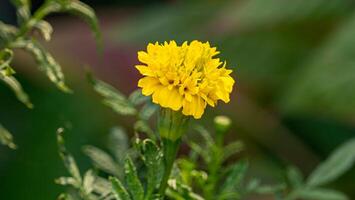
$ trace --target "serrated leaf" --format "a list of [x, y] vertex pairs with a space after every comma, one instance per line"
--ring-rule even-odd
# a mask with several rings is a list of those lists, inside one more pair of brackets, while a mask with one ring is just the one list
[[124, 160], [126, 154], [129, 148], [129, 140], [125, 131], [122, 127], [113, 127], [111, 130], [109, 135], [108, 146], [110, 150], [115, 156], [118, 162]]
[[65, 145], [64, 138], [62, 137], [63, 129], [61, 128], [59, 128], [57, 132], [57, 141], [59, 152], [59, 154], [66, 168], [70, 174], [79, 184], [79, 186], [82, 182], [82, 180], [79, 169], [72, 155], [67, 152]]
[[122, 183], [117, 179], [118, 178], [113, 177], [108, 178], [110, 179], [112, 187], [112, 192], [114, 193], [117, 200], [131, 200], [131, 199], [127, 191], [124, 187]]
[[226, 179], [220, 190], [221, 191], [220, 194], [228, 193], [236, 191], [234, 190], [236, 189], [240, 189], [237, 187], [239, 187], [244, 177], [248, 166], [247, 162], [243, 161], [240, 161], [233, 165], [233, 166], [228, 174]]
[[150, 98], [148, 97], [143, 95], [141, 89], [138, 89], [134, 91], [130, 94], [129, 98], [128, 98], [131, 103], [135, 105], [139, 105], [145, 102]]
[[117, 90], [112, 86], [100, 80], [98, 80], [93, 77], [89, 74], [88, 73], [88, 78], [90, 82], [93, 86], [95, 91], [100, 94], [104, 98], [103, 103], [108, 106], [110, 107], [119, 114], [124, 115], [135, 115], [137, 111], [136, 111], [135, 107], [131, 104], [123, 94]]
[[313, 171], [307, 180], [307, 185], [312, 187], [323, 185], [332, 181], [339, 177], [352, 167], [355, 161], [355, 137], [343, 144], [339, 147], [322, 163]]
[[164, 170], [164, 168], [162, 160], [162, 153], [159, 149], [157, 145], [151, 140], [147, 139], [142, 142], [142, 152], [143, 160], [147, 168], [147, 184], [145, 200], [150, 200], [152, 195], [154, 191], [157, 187], [162, 177], [162, 173]]
[[328, 189], [318, 188], [303, 188], [293, 193], [291, 198], [287, 198], [290, 199], [292, 199], [297, 200], [295, 199], [314, 200], [348, 200], [349, 198], [344, 194], [338, 191]]
[[65, 83], [65, 79], [64, 75], [60, 66], [48, 52], [37, 42], [33, 40], [20, 40], [12, 44], [12, 47], [17, 48], [21, 48], [27, 51], [33, 55], [36, 61], [39, 66], [39, 69], [44, 72], [51, 81], [56, 84], [57, 87], [61, 90], [65, 92], [71, 92], [71, 90], [67, 87]]
[[115, 162], [111, 156], [104, 151], [98, 148], [93, 146], [87, 145], [88, 146], [84, 146], [83, 149], [84, 153], [90, 158], [94, 165], [96, 167], [100, 169], [105, 172], [109, 173], [110, 174], [119, 176], [120, 175], [120, 171], [119, 167]]
[[12, 149], [16, 149], [17, 147], [15, 143], [13, 141], [13, 137], [10, 132], [6, 129], [0, 124], [0, 140], [1, 144], [5, 145]]
[[287, 168], [287, 176], [288, 180], [290, 183], [292, 187], [292, 188], [296, 189], [300, 187], [304, 184], [303, 181], [303, 176], [301, 172], [297, 167], [291, 166]]
[[132, 161], [129, 157], [127, 157], [125, 163], [125, 180], [127, 187], [128, 190], [131, 195], [133, 200], [143, 200], [144, 196], [144, 190], [142, 184], [139, 179], [136, 169]]

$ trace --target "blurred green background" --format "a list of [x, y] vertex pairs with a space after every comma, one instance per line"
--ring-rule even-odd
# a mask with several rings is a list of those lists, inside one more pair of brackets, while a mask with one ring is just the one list
[[[100, 98], [95, 94], [85, 78], [85, 69], [90, 69], [99, 78], [110, 83], [127, 94], [135, 89], [139, 75], [133, 66], [138, 63], [136, 52], [144, 49], [148, 42], [171, 40], [181, 42], [195, 39], [209, 41], [221, 51], [221, 56], [234, 71], [237, 82], [230, 105], [219, 104], [218, 109], [209, 110], [201, 123], [208, 126], [215, 115], [224, 114], [231, 117], [234, 123], [228, 139], [242, 139], [248, 146], [244, 154], [251, 162], [251, 176], [261, 176], [266, 183], [282, 179], [283, 173], [279, 170], [291, 164], [298, 165], [306, 175], [338, 145], [355, 135], [355, 2], [351, 0], [208, 0], [177, 0], [173, 1], [153, 0], [86, 0], [88, 4], [95, 8], [99, 17], [104, 39], [104, 54], [98, 54], [89, 28], [77, 18], [59, 15], [52, 16], [48, 19], [54, 27], [53, 40], [45, 45], [63, 67], [69, 86], [76, 92], [70, 95], [62, 93], [40, 73], [31, 57], [21, 52], [17, 52], [13, 66], [18, 71], [17, 76], [30, 96], [36, 108], [29, 110], [17, 101], [12, 92], [4, 85], [0, 84], [0, 120], [13, 134], [19, 147], [15, 152], [0, 145], [0, 187], [1, 199], [12, 200], [43, 200], [54, 199], [64, 188], [53, 183], [55, 178], [66, 173], [57, 153], [55, 132], [58, 127], [65, 126], [70, 130], [66, 135], [68, 147], [84, 170], [89, 166], [89, 161], [81, 151], [81, 145], [90, 144], [104, 147], [109, 129], [115, 125], [122, 125], [130, 132], [131, 119], [119, 117], [99, 102]], [[331, 186], [344, 192], [354, 199], [355, 172], [354, 168]], [[0, 5], [0, 20], [9, 23], [16, 23], [15, 10], [7, 0], [1, 0]], [[32, 1], [34, 9], [43, 1]]]

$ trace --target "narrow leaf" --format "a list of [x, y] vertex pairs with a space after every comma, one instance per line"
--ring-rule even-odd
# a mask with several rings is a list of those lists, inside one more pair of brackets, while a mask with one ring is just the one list
[[113, 193], [114, 193], [117, 200], [131, 200], [131, 199], [127, 191], [124, 187], [122, 183], [116, 178], [115, 177], [111, 177], [109, 178], [111, 182], [112, 188]]
[[227, 193], [235, 191], [236, 188], [237, 190], [239, 186], [245, 175], [247, 168], [248, 164], [244, 161], [239, 161], [241, 162], [237, 162], [232, 168], [230, 172], [227, 176], [227, 178], [221, 188], [221, 193], [219, 194]]
[[83, 149], [84, 153], [90, 158], [94, 165], [96, 167], [103, 171], [113, 175], [119, 175], [119, 168], [118, 166], [109, 154], [98, 148], [93, 146], [87, 145], [88, 146], [84, 146]]
[[94, 187], [95, 179], [96, 179], [93, 170], [89, 170], [85, 173], [83, 181], [83, 187], [86, 193], [89, 194], [93, 191]]
[[57, 141], [59, 152], [59, 154], [64, 163], [64, 164], [71, 176], [80, 184], [78, 184], [79, 186], [82, 182], [82, 179], [79, 170], [75, 161], [71, 154], [68, 153], [66, 149], [64, 139], [62, 136], [63, 130], [64, 132], [63, 128], [59, 128], [57, 131]]
[[6, 129], [0, 124], [0, 143], [7, 146], [12, 149], [16, 149], [17, 147], [15, 143], [13, 141], [13, 137], [10, 132]]
[[328, 189], [316, 188], [311, 188], [307, 189], [303, 188], [304, 189], [301, 189], [292, 194], [292, 199], [296, 199], [313, 200], [348, 200], [349, 198], [344, 194], [338, 191]]
[[27, 51], [33, 55], [36, 61], [39, 66], [39, 69], [44, 72], [51, 81], [56, 84], [57, 87], [61, 90], [65, 92], [71, 92], [71, 90], [67, 87], [65, 83], [65, 79], [64, 75], [60, 66], [48, 52], [37, 42], [33, 40], [22, 40], [15, 42], [12, 47], [17, 48], [21, 48]]
[[355, 138], [354, 138], [346, 142], [339, 147], [322, 163], [315, 169], [309, 177], [307, 181], [307, 186], [318, 186], [323, 185], [332, 181], [339, 177], [352, 167], [355, 161]]
[[19, 25], [21, 25], [28, 21], [31, 16], [30, 6], [30, 0], [11, 0], [12, 4], [15, 5], [17, 13], [17, 17]]
[[88, 78], [91, 83], [93, 86], [95, 91], [99, 94], [104, 97], [103, 103], [108, 106], [110, 107], [116, 112], [122, 115], [135, 115], [137, 111], [134, 107], [127, 99], [122, 93], [117, 90], [112, 86], [102, 81], [98, 80], [94, 78], [89, 74], [88, 73]]
[[139, 105], [145, 102], [150, 98], [148, 97], [143, 95], [141, 89], [138, 89], [136, 90], [130, 94], [129, 98], [128, 98], [131, 103], [135, 105]]
[[291, 166], [287, 169], [287, 177], [291, 185], [294, 189], [296, 189], [300, 187], [304, 184], [303, 181], [303, 176], [301, 172], [297, 167]]
[[117, 161], [123, 161], [127, 152], [129, 148], [129, 140], [125, 131], [122, 127], [113, 127], [111, 130], [109, 135], [108, 146], [110, 150], [115, 156]]
[[143, 200], [144, 196], [144, 190], [142, 185], [140, 181], [135, 167], [132, 161], [129, 157], [126, 158], [125, 167], [125, 179], [128, 189], [134, 200]]

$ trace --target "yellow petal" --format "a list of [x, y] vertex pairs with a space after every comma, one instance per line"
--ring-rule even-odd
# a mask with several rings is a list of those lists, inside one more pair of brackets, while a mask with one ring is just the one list
[[153, 77], [143, 77], [145, 78], [141, 78], [138, 83], [138, 87], [141, 87], [142, 89], [142, 94], [146, 96], [148, 96], [152, 94], [152, 93], [158, 89], [161, 84], [160, 84], [159, 80]]

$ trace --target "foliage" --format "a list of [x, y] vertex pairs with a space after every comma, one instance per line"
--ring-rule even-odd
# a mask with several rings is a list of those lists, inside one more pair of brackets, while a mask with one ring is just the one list
[[[293, 166], [289, 167], [285, 170], [286, 176], [285, 182], [277, 183], [270, 185], [261, 184], [259, 178], [247, 177], [248, 163], [244, 158], [231, 163], [229, 158], [243, 150], [243, 143], [239, 140], [224, 145], [224, 139], [227, 129], [221, 128], [221, 124], [216, 124], [214, 136], [206, 129], [200, 125], [195, 125], [192, 131], [202, 137], [203, 141], [194, 141], [193, 137], [185, 137], [184, 141], [189, 145], [190, 149], [188, 156], [178, 158], [175, 162], [173, 170], [168, 182], [168, 188], [165, 192], [166, 198], [174, 200], [215, 200], [244, 199], [251, 195], [274, 195], [275, 199], [293, 200], [298, 199], [323, 200], [348, 200], [347, 196], [341, 192], [323, 186], [343, 175], [353, 165], [355, 158], [355, 140], [350, 140], [335, 150], [328, 159], [322, 162], [306, 179], [297, 167]], [[166, 169], [163, 160], [164, 155], [160, 139], [155, 136], [149, 138], [151, 133], [144, 132], [148, 138], [142, 139], [139, 130], [135, 128], [135, 136], [130, 147], [128, 137], [122, 128], [114, 128], [110, 135], [110, 141], [116, 143], [109, 145], [110, 153], [93, 146], [84, 146], [84, 152], [92, 161], [94, 168], [87, 171], [85, 176], [93, 176], [90, 187], [82, 179], [72, 156], [66, 152], [61, 134], [58, 134], [58, 139], [60, 154], [71, 177], [57, 179], [57, 183], [71, 186], [76, 190], [61, 194], [59, 198], [93, 200], [104, 199], [111, 200], [140, 200], [163, 199], [158, 190], [162, 180], [163, 173]], [[96, 92], [104, 97], [104, 104], [117, 111], [112, 104], [105, 104], [106, 100], [115, 97], [117, 101], [138, 105], [135, 109], [139, 112], [135, 114], [137, 122], [141, 120], [139, 113], [145, 111], [139, 107], [145, 107], [150, 101], [141, 101], [137, 104], [131, 99], [140, 99], [137, 90], [128, 98], [118, 92], [111, 86], [101, 81], [91, 81]], [[106, 190], [101, 191], [94, 188], [100, 188], [103, 183], [107, 185]], [[127, 112], [117, 112], [128, 116], [133, 114]], [[92, 173], [95, 169], [99, 169], [98, 173]], [[100, 180], [97, 184], [96, 180]]]
[[[40, 71], [44, 72], [47, 76], [58, 88], [64, 92], [71, 92], [71, 90], [66, 86], [64, 74], [63, 73], [61, 67], [53, 57], [40, 43], [33, 33], [38, 31], [45, 41], [50, 41], [53, 30], [51, 25], [44, 18], [53, 13], [69, 13], [80, 17], [89, 24], [99, 45], [101, 39], [98, 22], [94, 10], [82, 2], [75, 0], [46, 0], [40, 8], [31, 13], [31, 4], [30, 0], [11, 0], [12, 4], [16, 7], [17, 12], [18, 26], [14, 26], [0, 21], [0, 80], [12, 89], [19, 101], [23, 103], [29, 108], [33, 107], [32, 103], [20, 84], [15, 77], [15, 71], [11, 66], [11, 62], [13, 58], [13, 54], [14, 49], [22, 49], [32, 55], [38, 65]], [[7, 138], [10, 133], [6, 132], [7, 134], [3, 136]]]

